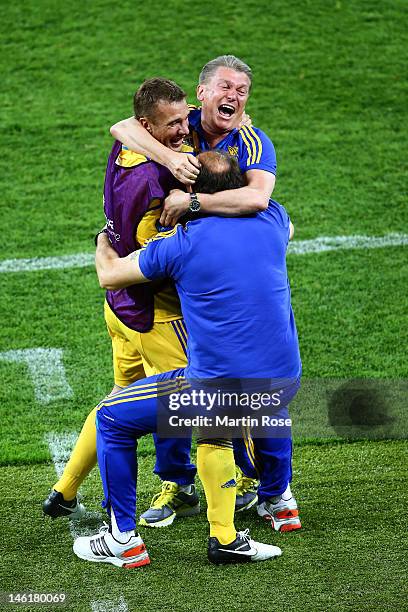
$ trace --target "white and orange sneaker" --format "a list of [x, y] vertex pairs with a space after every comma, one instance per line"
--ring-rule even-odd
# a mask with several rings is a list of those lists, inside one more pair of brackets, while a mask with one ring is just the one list
[[262, 517], [266, 521], [270, 522], [275, 531], [286, 532], [302, 529], [296, 500], [292, 495], [289, 484], [284, 493], [279, 497], [270, 499], [258, 505], [257, 508], [258, 515]]
[[110, 563], [118, 567], [131, 568], [135, 568], [150, 564], [150, 559], [144, 543], [141, 537], [137, 534], [131, 537], [127, 543], [123, 544], [114, 539], [109, 530], [109, 526], [104, 524], [100, 529], [98, 534], [88, 537], [80, 537], [75, 540], [73, 546], [74, 553], [80, 558], [88, 561], [106, 563]]

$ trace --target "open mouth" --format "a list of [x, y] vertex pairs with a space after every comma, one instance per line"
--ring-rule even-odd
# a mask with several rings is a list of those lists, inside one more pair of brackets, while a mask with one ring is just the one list
[[178, 147], [182, 146], [183, 142], [184, 142], [184, 138], [182, 137], [178, 139], [176, 139], [171, 141], [172, 146], [174, 147]]
[[235, 112], [235, 108], [231, 105], [227, 104], [221, 104], [218, 108], [220, 115], [226, 118], [230, 118]]

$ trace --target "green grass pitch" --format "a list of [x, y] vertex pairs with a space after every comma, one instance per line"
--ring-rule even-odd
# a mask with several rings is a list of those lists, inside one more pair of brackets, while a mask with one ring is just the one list
[[[204, 62], [222, 53], [233, 53], [248, 62], [254, 70], [254, 87], [247, 109], [255, 123], [271, 136], [278, 154], [278, 176], [275, 198], [287, 207], [295, 225], [297, 241], [326, 236], [407, 234], [406, 12], [404, 0], [308, 0], [187, 3], [179, 0], [140, 2], [25, 0], [3, 5], [0, 26], [2, 40], [0, 106], [2, 156], [0, 160], [2, 260], [93, 253], [92, 237], [102, 223], [102, 185], [110, 144], [109, 125], [131, 113], [132, 94], [144, 77], [170, 76], [186, 89], [193, 103], [197, 76]], [[110, 345], [103, 321], [103, 296], [92, 267], [74, 269], [0, 273], [0, 383], [1, 387], [0, 518], [4, 544], [0, 564], [0, 591], [66, 592], [70, 611], [146, 612], [219, 610], [363, 611], [404, 609], [407, 565], [404, 543], [407, 478], [407, 430], [400, 426], [400, 440], [347, 440], [338, 436], [327, 439], [297, 429], [293, 487], [300, 506], [303, 530], [280, 536], [259, 522], [254, 512], [238, 517], [237, 528], [250, 527], [254, 537], [282, 546], [284, 555], [275, 562], [217, 569], [206, 562], [207, 525], [204, 510], [197, 519], [179, 520], [172, 528], [143, 532], [153, 564], [134, 572], [82, 562], [72, 554], [72, 536], [66, 521], [44, 520], [40, 506], [56, 476], [46, 437], [51, 431], [60, 436], [78, 431], [87, 413], [112, 385]], [[399, 245], [385, 248], [340, 250], [287, 258], [306, 379], [407, 379], [407, 248]], [[25, 363], [4, 360], [4, 352], [40, 348], [60, 350], [71, 395], [44, 404], [37, 400]], [[146, 509], [158, 483], [152, 475], [152, 444], [146, 439], [141, 444], [139, 509]], [[96, 469], [81, 491], [88, 509], [100, 513], [101, 487]], [[1, 602], [1, 610], [18, 609]], [[304, 408], [313, 418], [313, 405]]]

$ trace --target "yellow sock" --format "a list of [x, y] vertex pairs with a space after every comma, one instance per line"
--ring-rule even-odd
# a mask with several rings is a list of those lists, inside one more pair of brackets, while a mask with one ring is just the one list
[[235, 464], [232, 446], [223, 446], [217, 445], [217, 439], [209, 443], [197, 444], [197, 464], [198, 474], [203, 485], [208, 506], [207, 515], [210, 526], [210, 536], [218, 539], [221, 544], [228, 544], [235, 540], [236, 534], [234, 523], [234, 517], [236, 493], [236, 485], [223, 487], [226, 483], [235, 482]]
[[68, 501], [74, 499], [81, 484], [90, 471], [96, 464], [96, 428], [95, 424], [96, 412], [96, 407], [88, 416], [84, 424], [70, 458], [59, 481], [52, 487], [63, 494], [64, 499]]

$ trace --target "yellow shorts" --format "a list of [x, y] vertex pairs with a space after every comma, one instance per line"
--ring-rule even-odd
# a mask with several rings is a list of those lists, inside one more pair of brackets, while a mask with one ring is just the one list
[[184, 367], [187, 363], [187, 334], [184, 321], [180, 319], [175, 321], [155, 323], [149, 332], [141, 333], [130, 329], [119, 320], [105, 301], [104, 309], [105, 319], [112, 342], [114, 377], [115, 384], [119, 386], [124, 387], [141, 378]]

